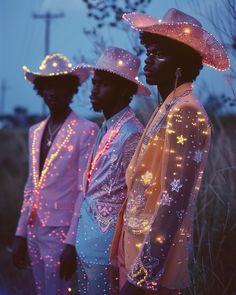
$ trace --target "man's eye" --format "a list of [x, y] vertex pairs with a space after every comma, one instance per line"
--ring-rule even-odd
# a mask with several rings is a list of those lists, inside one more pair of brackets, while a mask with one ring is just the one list
[[163, 58], [164, 56], [164, 54], [162, 52], [158, 51], [152, 51], [150, 54], [160, 58]]

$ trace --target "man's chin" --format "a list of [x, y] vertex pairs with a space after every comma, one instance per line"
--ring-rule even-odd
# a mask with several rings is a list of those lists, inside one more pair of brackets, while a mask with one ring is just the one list
[[102, 112], [102, 109], [98, 106], [96, 106], [92, 105], [92, 108], [94, 112]]
[[147, 76], [146, 77], [146, 83], [150, 85], [157, 85], [156, 79], [151, 78], [153, 77]]

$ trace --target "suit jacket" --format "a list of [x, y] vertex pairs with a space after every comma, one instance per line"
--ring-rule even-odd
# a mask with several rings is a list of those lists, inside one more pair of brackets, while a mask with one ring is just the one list
[[185, 83], [168, 96], [158, 111], [154, 113], [147, 126], [127, 170], [126, 181], [128, 188], [127, 198], [120, 212], [112, 247], [111, 256], [112, 263], [117, 264], [118, 246], [122, 227], [124, 227], [124, 236], [123, 240], [124, 246], [125, 263], [128, 274], [128, 281], [144, 289], [157, 291], [159, 284], [171, 289], [181, 289], [189, 285], [188, 263], [189, 249], [191, 243], [192, 221], [194, 204], [199, 189], [209, 147], [211, 131], [207, 116], [199, 100], [193, 95], [191, 83]]
[[136, 117], [131, 108], [127, 107], [117, 114], [112, 118], [113, 122], [102, 139], [94, 156], [90, 159], [87, 171], [84, 176], [84, 191], [85, 198], [81, 207], [76, 243], [76, 247], [79, 254], [80, 258], [89, 263], [109, 264], [109, 252], [116, 222], [119, 210], [126, 196], [127, 188], [125, 182], [125, 172], [131, 159], [143, 131], [143, 127]]
[[72, 111], [63, 124], [55, 138], [46, 158], [41, 174], [39, 176], [40, 147], [42, 138], [48, 119], [45, 120], [31, 127], [29, 131], [29, 174], [27, 182], [25, 186], [23, 203], [16, 233], [17, 235], [26, 237], [27, 231], [27, 223], [32, 213], [37, 214], [41, 222], [42, 226], [69, 226], [69, 230], [65, 242], [73, 245], [75, 241], [75, 231], [77, 227], [79, 209], [82, 199], [83, 174], [85, 170], [90, 152], [94, 142], [98, 128], [97, 125], [85, 119], [77, 117]]

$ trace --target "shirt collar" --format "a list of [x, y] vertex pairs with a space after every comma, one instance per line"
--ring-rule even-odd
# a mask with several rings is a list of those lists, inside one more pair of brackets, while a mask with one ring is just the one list
[[130, 109], [130, 108], [131, 107], [127, 106], [107, 120], [105, 120], [103, 124], [106, 124], [108, 130], [122, 115]]
[[166, 104], [171, 104], [171, 103], [176, 97], [180, 96], [187, 90], [192, 90], [193, 86], [193, 83], [189, 82], [185, 83], [184, 83], [179, 86], [173, 91], [168, 95], [164, 102]]

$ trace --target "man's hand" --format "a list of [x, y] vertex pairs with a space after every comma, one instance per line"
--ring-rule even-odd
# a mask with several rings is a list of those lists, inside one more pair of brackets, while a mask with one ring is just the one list
[[130, 281], [126, 281], [125, 285], [124, 285], [119, 294], [120, 295], [145, 295], [145, 290], [142, 289], [130, 283], [128, 282]]
[[111, 284], [112, 288], [111, 294], [113, 295], [114, 294], [119, 294], [119, 268], [111, 265], [109, 267], [109, 280]]
[[60, 278], [66, 280], [66, 281], [70, 279], [76, 270], [77, 266], [76, 257], [76, 251], [74, 246], [67, 244], [66, 244], [64, 249], [60, 257]]
[[26, 264], [27, 248], [27, 242], [26, 238], [18, 236], [15, 236], [13, 240], [12, 247], [12, 256], [14, 265], [19, 269], [23, 269], [26, 268]]

